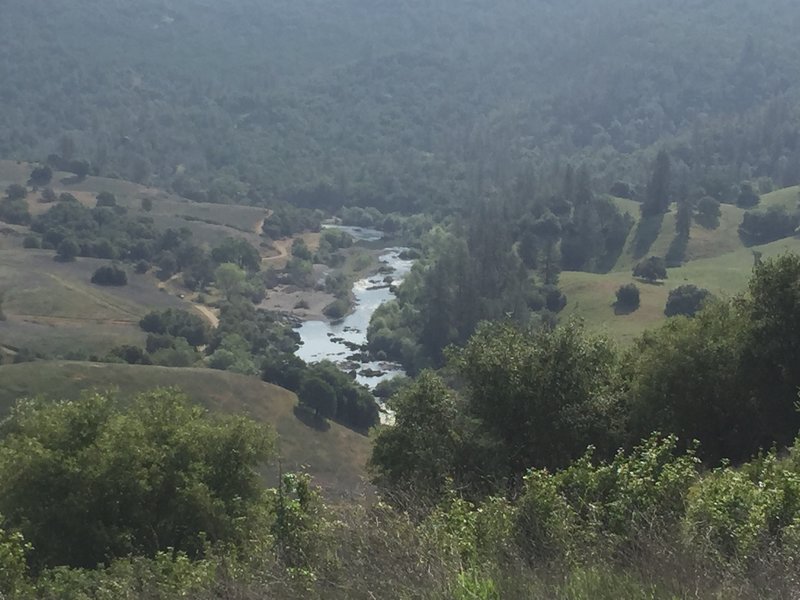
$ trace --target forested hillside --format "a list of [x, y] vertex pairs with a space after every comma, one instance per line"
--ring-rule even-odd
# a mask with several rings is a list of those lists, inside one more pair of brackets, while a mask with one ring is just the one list
[[361, 0], [258, 2], [252, 0], [105, 2], [86, 0], [57, 4], [5, 1], [0, 34], [5, 51], [0, 59], [0, 155], [38, 160], [52, 153], [89, 161], [94, 172], [159, 183], [183, 194], [223, 202], [270, 202], [279, 199], [333, 208], [348, 202], [407, 211], [461, 202], [494, 186], [504, 186], [531, 164], [545, 171], [564, 158], [589, 163], [601, 188], [619, 179], [643, 185], [653, 146], [673, 146], [682, 180], [726, 188], [743, 180], [769, 176], [781, 186], [797, 183], [800, 152], [798, 145], [798, 57], [796, 5], [790, 0], [747, 2], [685, 0], [655, 4], [642, 0], [503, 1], [374, 3]]
[[796, 600], [800, 591], [800, 117], [800, 4], [795, 0], [273, 0], [0, 0], [0, 600], [342, 599], [459, 600]]

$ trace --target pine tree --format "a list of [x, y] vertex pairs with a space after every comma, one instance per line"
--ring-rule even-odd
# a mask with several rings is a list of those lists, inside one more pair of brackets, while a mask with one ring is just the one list
[[647, 194], [642, 209], [643, 215], [649, 215], [662, 214], [666, 213], [669, 208], [670, 201], [671, 175], [671, 161], [668, 154], [665, 150], [661, 150], [658, 155], [655, 164], [653, 173], [647, 188]]

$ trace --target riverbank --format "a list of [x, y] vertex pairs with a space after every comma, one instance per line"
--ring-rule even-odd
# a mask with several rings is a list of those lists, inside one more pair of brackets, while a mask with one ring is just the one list
[[370, 276], [359, 280], [354, 284], [352, 292], [355, 299], [353, 310], [343, 319], [332, 322], [323, 319], [302, 321], [298, 329], [302, 344], [296, 354], [300, 358], [310, 363], [326, 360], [331, 361], [344, 371], [355, 372], [357, 381], [372, 389], [380, 382], [404, 373], [401, 366], [395, 363], [371, 360], [367, 352], [367, 330], [372, 316], [379, 306], [395, 298], [394, 288], [385, 281], [388, 275], [395, 284], [400, 282], [412, 268], [414, 261], [400, 258], [406, 248], [384, 248], [379, 258], [381, 267]]

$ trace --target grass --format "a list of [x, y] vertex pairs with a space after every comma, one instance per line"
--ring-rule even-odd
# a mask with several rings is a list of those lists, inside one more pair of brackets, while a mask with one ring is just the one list
[[800, 199], [800, 186], [795, 186], [777, 190], [768, 194], [763, 195], [757, 209], [767, 209], [771, 207], [780, 207], [792, 211], [797, 210]]
[[[15, 401], [22, 397], [39, 395], [54, 399], [74, 399], [88, 389], [117, 390], [122, 398], [129, 398], [139, 392], [156, 387], [179, 387], [193, 399], [212, 410], [247, 415], [261, 422], [273, 424], [278, 434], [281, 468], [285, 471], [306, 470], [331, 496], [339, 498], [360, 496], [371, 491], [365, 481], [365, 466], [370, 450], [369, 439], [334, 423], [325, 430], [308, 426], [295, 416], [296, 396], [288, 390], [250, 378], [225, 372], [206, 369], [174, 369], [128, 365], [101, 364], [57, 361], [0, 366], [0, 418], [6, 414]], [[274, 480], [278, 465], [274, 465], [264, 473], [270, 480]]]
[[53, 252], [30, 250], [9, 249], [0, 251], [0, 290], [3, 294], [3, 310], [8, 320], [0, 321], [0, 345], [31, 349], [36, 352], [62, 356], [77, 352], [102, 354], [112, 347], [120, 344], [143, 343], [144, 337], [138, 327], [138, 320], [151, 309], [189, 306], [169, 294], [159, 292], [151, 276], [130, 273], [128, 285], [120, 288], [98, 287], [89, 282], [96, 267], [109, 262], [97, 259], [81, 258], [74, 262], [64, 263], [53, 261]]
[[[717, 296], [730, 297], [745, 290], [754, 264], [753, 249], [763, 253], [764, 258], [774, 257], [787, 252], [800, 253], [800, 239], [789, 238], [749, 249], [742, 246], [736, 250], [717, 256], [690, 261], [682, 267], [668, 270], [669, 278], [658, 286], [635, 281], [630, 271], [599, 274], [576, 272], [565, 272], [561, 274], [560, 286], [566, 295], [569, 303], [561, 315], [566, 317], [577, 316], [583, 319], [590, 328], [601, 331], [623, 343], [629, 343], [645, 330], [666, 320], [663, 311], [668, 297], [669, 291], [681, 285], [692, 284], [708, 289]], [[634, 282], [640, 288], [641, 304], [639, 309], [629, 314], [616, 315], [614, 307], [615, 293], [619, 286]]]

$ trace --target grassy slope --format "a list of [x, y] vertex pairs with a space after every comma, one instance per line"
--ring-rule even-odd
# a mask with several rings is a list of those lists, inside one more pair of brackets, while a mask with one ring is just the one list
[[[172, 369], [153, 367], [66, 362], [37, 362], [0, 367], [0, 417], [7, 412], [14, 401], [21, 397], [39, 395], [63, 399], [77, 398], [86, 388], [119, 390], [122, 397], [129, 397], [138, 392], [158, 386], [174, 386], [183, 389], [190, 397], [211, 409], [236, 414], [246, 414], [259, 421], [272, 424], [279, 434], [279, 450], [283, 469], [287, 471], [305, 468], [319, 484], [335, 496], [359, 495], [367, 491], [364, 468], [370, 449], [369, 439], [334, 423], [324, 432], [306, 425], [293, 414], [297, 396], [285, 389], [261, 382], [257, 379], [206, 369]], [[274, 466], [266, 473], [271, 479], [276, 474]]]
[[774, 206], [781, 207], [792, 211], [797, 209], [800, 202], [800, 186], [793, 186], [795, 187], [784, 188], [762, 196], [758, 208], [765, 209]]
[[[23, 347], [39, 352], [53, 352], [59, 355], [72, 351], [101, 354], [119, 344], [143, 344], [144, 336], [137, 326], [138, 321], [149, 309], [188, 305], [165, 293], [160, 293], [154, 277], [129, 274], [129, 284], [123, 288], [103, 288], [89, 284], [93, 271], [106, 261], [83, 258], [74, 263], [62, 264], [52, 260], [53, 252], [24, 250], [20, 247], [27, 228], [0, 224], [0, 288], [6, 320], [0, 322], [0, 346]], [[145, 214], [141, 208], [142, 198], [153, 199], [153, 209], [149, 214], [160, 229], [188, 227], [198, 242], [213, 245], [230, 236], [246, 237], [257, 248], [262, 240], [256, 233], [267, 213], [260, 208], [197, 203], [154, 189], [121, 180], [90, 177], [79, 183], [69, 183], [69, 174], [57, 173], [52, 183], [55, 192], [70, 192], [87, 206], [94, 206], [96, 195], [103, 190], [115, 193], [118, 203], [134, 214]], [[31, 164], [0, 160], [0, 191], [12, 183], [26, 183], [32, 168]], [[38, 202], [40, 195], [31, 192], [27, 198], [31, 212], [38, 215], [51, 206]]]
[[[588, 273], [566, 272], [561, 275], [561, 286], [568, 297], [568, 305], [563, 314], [568, 317], [574, 315], [583, 318], [589, 326], [602, 330], [622, 342], [630, 342], [644, 330], [665, 320], [663, 312], [670, 289], [689, 283], [709, 289], [717, 295], [730, 296], [740, 292], [745, 288], [753, 267], [753, 250], [762, 251], [765, 257], [774, 256], [788, 251], [800, 253], [800, 239], [790, 238], [752, 249], [744, 246], [737, 233], [745, 211], [735, 206], [722, 204], [719, 228], [708, 230], [696, 224], [692, 225], [684, 266], [669, 270], [669, 279], [661, 285], [650, 285], [636, 282], [630, 273], [637, 260], [632, 256], [639, 215], [639, 204], [631, 200], [612, 198], [619, 209], [631, 215], [637, 221], [630, 233], [623, 252], [611, 273], [601, 275]], [[641, 293], [641, 307], [633, 313], [625, 315], [615, 315], [613, 304], [617, 287], [630, 282], [638, 283]], [[674, 236], [675, 230], [675, 206], [665, 215], [661, 230], [646, 256], [664, 256]], [[780, 206], [792, 210], [797, 208], [800, 187], [790, 187], [763, 196], [758, 209]]]
[[[666, 320], [663, 312], [670, 289], [689, 283], [705, 288], [720, 296], [731, 296], [745, 289], [753, 267], [753, 249], [763, 252], [765, 258], [779, 255], [786, 252], [800, 253], [800, 239], [789, 238], [751, 249], [741, 247], [736, 250], [718, 256], [693, 260], [678, 268], [669, 270], [669, 279], [660, 285], [650, 285], [635, 281], [629, 271], [613, 272], [605, 275], [599, 274], [568, 272], [562, 273], [561, 286], [568, 299], [568, 305], [563, 314], [567, 317], [573, 315], [583, 318], [590, 327], [602, 330], [622, 342], [629, 342], [646, 329]], [[641, 306], [637, 311], [626, 315], [616, 315], [613, 306], [616, 289], [622, 284], [636, 282], [641, 292]]]
[[52, 252], [35, 250], [3, 249], [0, 253], [0, 291], [3, 295], [3, 311], [7, 319], [0, 322], [0, 345], [28, 348], [38, 352], [54, 352], [61, 355], [73, 351], [102, 354], [115, 345], [128, 343], [143, 344], [144, 336], [138, 326], [139, 319], [150, 310], [170, 307], [189, 306], [172, 296], [158, 291], [155, 280], [149, 275], [129, 274], [129, 284], [121, 288], [95, 286], [89, 282], [96, 267], [109, 262], [97, 259], [81, 258], [71, 264], [53, 261]]

